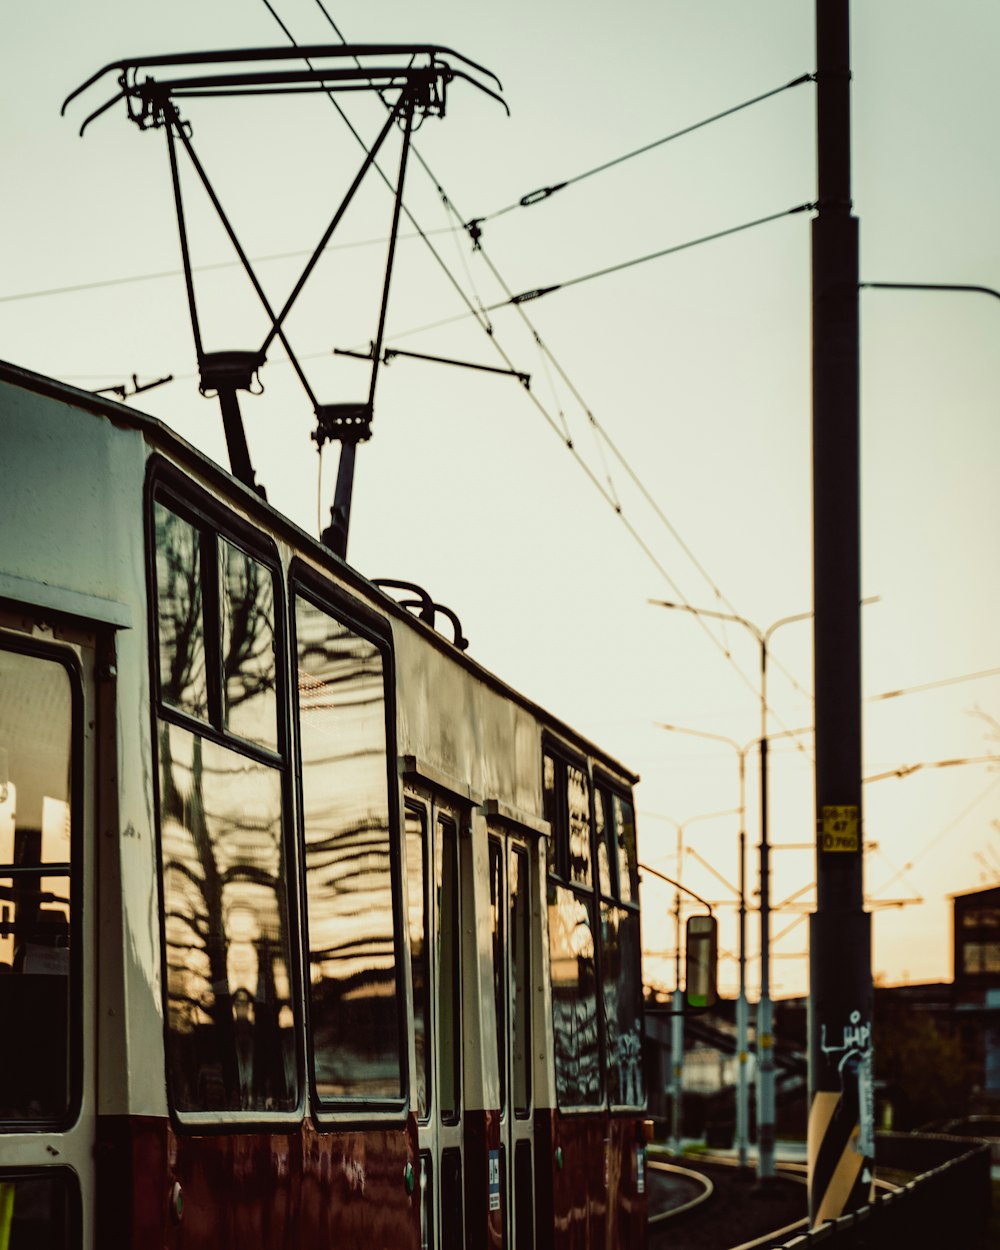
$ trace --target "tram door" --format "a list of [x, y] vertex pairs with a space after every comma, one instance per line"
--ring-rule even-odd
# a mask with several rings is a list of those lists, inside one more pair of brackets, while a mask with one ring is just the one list
[[494, 830], [489, 837], [490, 896], [493, 944], [493, 972], [497, 1027], [497, 1053], [500, 1093], [500, 1193], [504, 1211], [504, 1250], [534, 1250], [534, 1189], [532, 1096], [531, 941], [532, 890], [531, 847], [520, 837]]
[[406, 799], [406, 864], [415, 1046], [414, 1088], [420, 1150], [421, 1250], [463, 1250], [465, 1238], [462, 1074], [462, 1033], [459, 846], [460, 812], [455, 808], [408, 791]]
[[95, 761], [94, 636], [34, 624], [26, 611], [0, 615], [0, 1247], [69, 1246], [80, 1223], [84, 1250], [94, 1246], [93, 1212], [95, 1095], [95, 907], [84, 905], [95, 893]]

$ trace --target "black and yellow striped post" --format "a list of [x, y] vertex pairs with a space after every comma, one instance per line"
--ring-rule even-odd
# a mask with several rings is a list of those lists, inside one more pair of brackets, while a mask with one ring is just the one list
[[869, 918], [863, 910], [861, 772], [858, 237], [858, 223], [852, 212], [850, 165], [850, 95], [849, 0], [816, 0], [818, 204], [812, 227], [813, 307], [813, 436], [817, 905], [810, 932], [809, 1114], [808, 1131], [810, 1220], [815, 1226], [867, 1203], [874, 1172], [872, 990]]

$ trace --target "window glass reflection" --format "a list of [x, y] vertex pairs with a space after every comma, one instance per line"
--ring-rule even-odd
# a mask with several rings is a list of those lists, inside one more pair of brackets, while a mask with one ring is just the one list
[[70, 1107], [70, 1010], [77, 988], [71, 981], [72, 908], [70, 866], [72, 855], [71, 819], [72, 693], [69, 674], [61, 664], [45, 658], [0, 650], [0, 1120], [58, 1120]]
[[616, 865], [616, 856], [609, 846], [612, 836], [611, 814], [608, 799], [604, 791], [598, 788], [595, 792], [595, 830], [597, 849], [600, 892], [607, 897], [613, 896], [612, 868]]
[[588, 886], [592, 883], [590, 801], [590, 785], [586, 773], [569, 764], [566, 769], [570, 870], [571, 880], [575, 883]]
[[160, 818], [165, 912], [168, 1070], [174, 1105], [181, 1111], [237, 1110], [276, 1111], [293, 1109], [298, 1103], [286, 879], [282, 848], [281, 781], [279, 772], [173, 725], [160, 722]]
[[426, 1120], [429, 1108], [431, 1048], [429, 1034], [430, 1008], [430, 982], [427, 943], [427, 902], [425, 869], [427, 845], [425, 810], [408, 808], [406, 812], [406, 838], [408, 925], [410, 943], [416, 1073], [416, 1084], [418, 1119]]
[[208, 701], [206, 673], [205, 630], [202, 589], [200, 536], [196, 528], [158, 502], [154, 506], [161, 695], [168, 704], [203, 719], [208, 717]]
[[616, 840], [618, 851], [618, 897], [624, 902], [638, 903], [638, 872], [635, 822], [631, 803], [615, 794], [613, 801]]
[[600, 1062], [594, 932], [591, 900], [550, 879], [548, 885], [548, 917], [556, 1089], [559, 1106], [580, 1106], [598, 1103], [601, 1098]]
[[402, 1092], [395, 939], [393, 918], [383, 659], [377, 647], [304, 599], [296, 602], [299, 704], [312, 1037], [315, 1081], [320, 1098], [399, 1098]]
[[601, 903], [602, 973], [609, 1102], [613, 1105], [637, 1106], [644, 1102], [642, 1042], [641, 960], [639, 940], [639, 914], [631, 909]]
[[277, 731], [276, 661], [274, 635], [274, 594], [272, 573], [257, 561], [237, 547], [224, 540], [219, 542], [224, 712], [225, 727], [233, 733], [276, 751]]

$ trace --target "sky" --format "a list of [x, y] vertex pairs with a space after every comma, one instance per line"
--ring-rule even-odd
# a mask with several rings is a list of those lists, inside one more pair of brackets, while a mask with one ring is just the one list
[[[496, 345], [530, 381], [398, 358], [380, 371], [372, 439], [359, 450], [349, 558], [365, 575], [415, 580], [459, 613], [474, 658], [637, 770], [641, 860], [676, 876], [678, 822], [684, 826], [683, 882], [720, 906], [723, 990], [734, 989], [737, 751], [727, 744], [658, 728], [664, 722], [748, 744], [759, 732], [758, 649], [748, 631], [649, 604], [659, 598], [742, 615], [761, 628], [811, 608], [809, 213], [802, 212], [490, 313], [492, 340], [470, 315], [454, 283], [486, 307], [514, 293], [550, 286], [811, 202], [815, 197], [815, 87], [807, 83], [573, 184], [536, 204], [490, 217], [538, 188], [568, 180], [813, 70], [813, 7], [802, 0], [625, 0], [619, 5], [329, 0], [327, 11], [349, 42], [437, 42], [488, 66], [501, 79], [510, 113], [463, 81], [450, 85], [445, 118], [427, 118], [413, 141], [433, 177], [411, 159], [404, 200], [444, 262], [440, 264], [404, 220], [390, 297], [386, 345], [504, 367]], [[120, 103], [78, 137], [83, 116], [113, 94], [110, 81], [60, 115], [62, 98], [104, 63], [124, 57], [288, 42], [263, 0], [98, 1], [51, 11], [25, 4], [7, 17], [0, 59], [0, 139], [6, 183], [0, 239], [0, 357], [88, 389], [173, 375], [174, 381], [131, 400], [225, 463], [218, 405], [199, 396], [163, 134], [131, 126]], [[865, 776], [1000, 753], [998, 609], [1000, 306], [986, 295], [862, 291], [862, 565]], [[1000, 89], [993, 62], [1000, 37], [1000, 8], [984, 0], [885, 0], [853, 8], [854, 208], [860, 219], [862, 281], [1000, 284], [1000, 167], [993, 158]], [[874, 975], [887, 984], [952, 978], [950, 894], [1000, 882], [1000, 775], [989, 761], [919, 769], [865, 784], [866, 888], [872, 900]], [[193, 142], [249, 256], [264, 259], [258, 272], [273, 302], [282, 302], [358, 166], [360, 148], [325, 98], [186, 102]], [[287, 324], [321, 402], [363, 399], [367, 367], [331, 349], [365, 349], [374, 335], [391, 198], [376, 180], [362, 187]], [[811, 741], [806, 737], [775, 740], [771, 753], [772, 906], [773, 992], [779, 997], [806, 991], [806, 914], [814, 869]], [[337, 451], [316, 455], [311, 407], [278, 349], [261, 372], [266, 392], [242, 403], [250, 451], [271, 502], [312, 533], [328, 521]], [[183, 175], [203, 332], [208, 349], [257, 347], [265, 322], [227, 244], [187, 169]], [[772, 734], [811, 724], [811, 626], [787, 624], [773, 635], [769, 697]], [[673, 986], [673, 892], [647, 875], [643, 891], [647, 981]], [[317, 0], [271, 0], [297, 42], [339, 42]], [[370, 141], [385, 117], [376, 101], [353, 95], [342, 102], [355, 128]], [[751, 849], [758, 839], [757, 762], [747, 753], [747, 824]], [[480, 254], [455, 223], [485, 216]], [[751, 924], [750, 996], [759, 982], [757, 929]], [[386, 169], [396, 168], [398, 139], [386, 146]]]

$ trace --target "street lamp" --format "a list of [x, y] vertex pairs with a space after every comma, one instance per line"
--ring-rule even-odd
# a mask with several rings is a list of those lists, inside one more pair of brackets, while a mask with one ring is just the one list
[[781, 618], [763, 630], [745, 617], [663, 600], [650, 600], [657, 606], [738, 624], [750, 632], [760, 646], [760, 696], [761, 718], [760, 745], [760, 838], [759, 856], [760, 870], [761, 981], [756, 1026], [758, 1057], [758, 1178], [763, 1181], [775, 1177], [774, 1145], [775, 1139], [775, 1076], [773, 1050], [773, 1009], [770, 994], [770, 903], [769, 896], [768, 777], [767, 749], [768, 735], [767, 670], [768, 645], [775, 631], [785, 625], [810, 619], [812, 612], [800, 613]]

